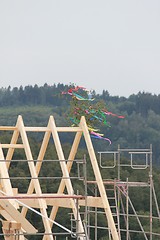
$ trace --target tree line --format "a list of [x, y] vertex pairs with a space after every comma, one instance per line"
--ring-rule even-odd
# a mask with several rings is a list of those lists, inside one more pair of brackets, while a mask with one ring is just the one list
[[[57, 84], [49, 85], [46, 83], [42, 86], [38, 86], [36, 83], [34, 86], [30, 85], [23, 87], [23, 86], [11, 88], [10, 86], [7, 88], [0, 88], [0, 107], [7, 106], [11, 106], [15, 105], [19, 106], [26, 105], [48, 105], [57, 106], [68, 105], [66, 98], [62, 97], [61, 91], [62, 92], [69, 86], [64, 84], [59, 83]], [[130, 95], [128, 98], [124, 97], [115, 96], [111, 96], [107, 90], [103, 90], [101, 94], [97, 94], [95, 90], [93, 92], [94, 97], [99, 100], [104, 100], [107, 104], [111, 102], [121, 111], [125, 112], [130, 116], [133, 112], [141, 114], [143, 117], [147, 117], [150, 110], [157, 114], [160, 114], [160, 94], [158, 95], [153, 94], [146, 92], [138, 92], [140, 93]], [[69, 97], [68, 100], [69, 102]]]
[[[108, 111], [125, 116], [124, 120], [108, 116], [107, 119], [111, 124], [110, 129], [106, 126], [102, 126], [101, 129], [105, 136], [111, 139], [112, 143], [110, 147], [118, 149], [117, 148], [118, 143], [124, 148], [140, 148], [149, 147], [151, 143], [153, 146], [153, 160], [154, 164], [159, 165], [160, 163], [160, 119], [160, 95], [154, 95], [150, 93], [140, 92], [137, 94], [133, 94], [128, 97], [111, 96], [107, 90], [103, 90], [101, 95], [93, 91], [93, 98], [97, 101], [102, 101], [106, 104]], [[48, 85], [47, 83], [42, 86], [35, 85], [33, 86], [29, 85], [24, 87], [23, 86], [11, 88], [10, 86], [7, 88], [0, 88], [0, 112], [1, 116], [0, 120], [0, 124], [14, 124], [18, 114], [22, 114], [26, 119], [28, 124], [43, 125], [47, 122], [49, 115], [54, 115], [57, 121], [57, 125], [66, 125], [66, 119], [67, 111], [69, 110], [71, 97], [68, 95], [62, 95], [62, 92], [66, 90], [70, 86], [59, 83], [59, 84]], [[95, 150], [106, 150], [108, 147], [105, 141], [92, 140], [95, 142]], [[67, 135], [63, 137], [63, 141], [69, 142], [71, 141]]]

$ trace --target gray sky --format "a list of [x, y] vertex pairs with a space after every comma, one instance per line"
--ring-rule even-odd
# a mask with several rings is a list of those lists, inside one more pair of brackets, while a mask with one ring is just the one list
[[99, 93], [103, 90], [108, 90], [111, 95], [128, 96], [134, 93], [136, 94], [141, 91], [160, 94], [160, 0], [24, 0], [0, 0], [0, 87], [15, 87], [38, 84], [39, 87], [46, 83], [51, 85], [55, 83], [62, 83], [67, 84], [72, 83], [86, 87], [90, 90], [92, 89]]

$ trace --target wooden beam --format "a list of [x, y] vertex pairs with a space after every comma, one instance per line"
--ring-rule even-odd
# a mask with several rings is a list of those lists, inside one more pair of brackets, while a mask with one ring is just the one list
[[[24, 145], [24, 149], [26, 154], [27, 160], [33, 160], [33, 159], [31, 151], [28, 140], [26, 132], [24, 128], [24, 125], [23, 120], [21, 116], [19, 116], [18, 119], [18, 129], [20, 133], [22, 140], [22, 141]], [[30, 161], [28, 161], [28, 164], [32, 179], [34, 186], [35, 192], [39, 195], [43, 194], [42, 193], [40, 185], [37, 174], [35, 167], [34, 162]], [[44, 199], [40, 199], [38, 200], [39, 202], [40, 210], [44, 218], [42, 218], [44, 224], [45, 230], [48, 233], [52, 233], [50, 226], [46, 209], [47, 207], [46, 203]], [[53, 240], [53, 236], [49, 234], [48, 239]]]
[[[82, 132], [77, 132], [74, 140], [73, 143], [68, 159], [69, 161], [67, 163], [67, 167], [68, 173], [70, 173], [73, 163], [73, 162], [75, 158], [80, 141], [82, 134]], [[64, 191], [65, 187], [65, 183], [64, 179], [62, 179], [59, 186], [57, 193], [58, 194], [62, 194]], [[58, 209], [58, 207], [56, 206], [54, 206], [51, 212], [50, 218], [54, 220], [56, 216]]]
[[[51, 115], [49, 122], [49, 126], [50, 126], [53, 138], [57, 153], [59, 160], [65, 160], [64, 154], [62, 148], [58, 134], [54, 120], [54, 119]], [[60, 166], [62, 171], [65, 184], [67, 191], [69, 195], [72, 195], [74, 191], [72, 185], [69, 175], [68, 168], [67, 170], [67, 165], [65, 161], [60, 161]], [[81, 235], [80, 233], [79, 240], [84, 239], [84, 230], [82, 222], [81, 217], [76, 207], [75, 201], [72, 199], [70, 199], [71, 205], [72, 203], [72, 208], [75, 219], [79, 220], [78, 221], [78, 232], [82, 233]]]
[[[67, 200], [69, 199], [62, 196], [62, 198], [50, 198], [46, 196], [45, 200], [46, 200], [47, 205], [50, 206], [65, 208], [72, 208], [72, 205], [70, 201]], [[89, 196], [87, 198], [87, 205], [88, 207], [92, 207], [103, 208], [103, 205], [101, 197], [97, 197]], [[20, 201], [21, 202], [29, 206], [29, 207], [36, 208], [41, 208], [39, 207], [38, 206], [38, 199], [34, 198], [34, 197], [29, 199], [24, 197], [25, 198], [21, 198]], [[86, 203], [84, 199], [79, 199], [78, 202], [79, 206], [85, 206]], [[19, 204], [22, 205], [23, 207], [23, 204]], [[51, 217], [50, 218], [53, 220]]]
[[111, 233], [113, 238], [113, 240], [119, 240], [119, 238], [114, 221], [110, 207], [108, 199], [106, 193], [102, 178], [99, 168], [95, 153], [93, 147], [88, 129], [84, 116], [81, 117], [80, 125], [83, 131], [85, 140], [90, 158], [92, 166], [97, 183], [98, 188], [102, 199], [103, 205], [106, 215], [108, 222], [109, 228], [111, 229]]
[[[6, 164], [4, 157], [2, 148], [0, 146], [0, 178], [1, 184], [4, 194], [11, 196], [13, 196], [13, 190], [9, 176]], [[16, 200], [10, 200], [10, 201], [16, 209], [17, 207], [18, 209], [18, 205], [17, 202], [14, 201]]]
[[[19, 134], [18, 128], [17, 125], [18, 124], [16, 121], [16, 126], [13, 133], [10, 144], [16, 144], [18, 140]], [[15, 149], [13, 148], [9, 148], [7, 152], [6, 159], [7, 160], [11, 160], [13, 156]], [[6, 161], [8, 162], [5, 164], [7, 164], [7, 168], [9, 169], [10, 163], [10, 161]], [[17, 120], [18, 122], [18, 119]]]
[[[63, 208], [70, 208], [71, 210], [72, 206], [71, 201], [68, 200], [70, 199], [62, 198], [61, 199], [55, 198], [47, 198], [45, 199], [48, 206], [55, 206]], [[34, 198], [35, 199], [24, 199], [26, 198], [20, 200], [20, 202], [22, 202], [21, 206], [22, 205], [23, 207], [23, 203], [25, 204], [30, 207], [34, 208], [38, 208], [36, 209], [40, 208], [39, 206], [38, 199]]]
[[15, 240], [16, 236], [18, 237], [18, 240], [25, 240], [23, 233], [21, 229], [21, 223], [14, 222], [10, 221], [2, 221], [2, 228], [4, 235], [4, 239], [7, 240]]
[[[50, 128], [46, 127], [24, 127], [25, 131], [28, 132], [49, 132], [51, 131]], [[81, 131], [80, 132], [82, 131], [81, 128], [77, 127], [56, 127], [56, 131], [59, 132], [77, 132]]]
[[[41, 168], [42, 164], [46, 151], [49, 141], [51, 134], [50, 128], [47, 125], [47, 129], [49, 129], [49, 131], [46, 131], [43, 139], [39, 154], [37, 159], [38, 161], [37, 163], [36, 161], [36, 165], [35, 167], [37, 176], [38, 176]], [[28, 194], [32, 194], [34, 190], [34, 185], [32, 179], [31, 181], [28, 188], [27, 193]], [[22, 212], [24, 216], [25, 216], [27, 212], [27, 208], [22, 208]]]
[[22, 148], [20, 149], [24, 148], [23, 144], [0, 144], [0, 147], [3, 148], [14, 148], [12, 149], [18, 148], [16, 149], [20, 148], [18, 149]]
[[37, 232], [37, 230], [31, 225], [27, 219], [23, 217], [23, 216], [19, 211], [15, 209], [11, 203], [7, 200], [0, 199], [0, 204], [3, 208], [12, 218], [13, 219], [17, 222], [20, 222], [22, 226], [23, 229], [28, 233], [33, 233], [33, 234]]
[[17, 128], [13, 126], [0, 126], [0, 131], [12, 131], [17, 130]]
[[14, 222], [8, 221], [2, 221], [3, 227], [3, 228], [8, 229], [10, 228], [20, 230], [21, 228], [21, 223]]

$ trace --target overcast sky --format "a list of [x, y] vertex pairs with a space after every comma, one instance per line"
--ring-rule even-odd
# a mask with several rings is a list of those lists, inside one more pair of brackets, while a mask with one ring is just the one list
[[0, 87], [15, 87], [38, 84], [39, 87], [47, 83], [50, 85], [60, 83], [68, 84], [73, 83], [80, 85], [100, 93], [104, 90], [108, 90], [110, 95], [128, 96], [134, 93], [136, 94], [140, 91], [149, 92], [155, 94], [160, 94], [160, 0], [24, 0], [0, 0]]

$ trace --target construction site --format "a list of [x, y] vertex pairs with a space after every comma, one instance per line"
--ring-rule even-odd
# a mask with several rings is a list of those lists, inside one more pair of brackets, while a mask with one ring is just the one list
[[[5, 240], [59, 240], [63, 239], [94, 240], [99, 240], [102, 232], [104, 237], [100, 239], [109, 240], [133, 240], [137, 239], [152, 240], [160, 239], [160, 214], [156, 192], [154, 187], [152, 165], [152, 145], [145, 149], [126, 149], [119, 146], [113, 151], [105, 151], [95, 152], [86, 122], [85, 117], [82, 116], [78, 127], [57, 127], [53, 116], [50, 116], [47, 126], [41, 127], [26, 126], [21, 115], [19, 115], [15, 126], [0, 126], [0, 133], [8, 132], [12, 135], [10, 142], [5, 142], [0, 144], [0, 216], [1, 224], [0, 239]], [[37, 160], [33, 155], [29, 137], [30, 133], [35, 134], [43, 133], [43, 139], [41, 143]], [[60, 133], [74, 134], [74, 139], [69, 151], [69, 155], [66, 157], [63, 150], [63, 145], [60, 138]], [[138, 194], [143, 194], [143, 191], [147, 192], [146, 204], [148, 207], [147, 213], [136, 209], [136, 200], [140, 201]], [[10, 170], [17, 162], [21, 162], [22, 166], [27, 166], [26, 176], [19, 174], [15, 176], [10, 174]], [[54, 144], [58, 158], [56, 159], [46, 159], [47, 148], [50, 141]], [[87, 152], [81, 160], [76, 158], [81, 140], [85, 142]], [[46, 177], [40, 173], [46, 168], [48, 163], [53, 169], [53, 176], [48, 176], [46, 170]], [[23, 151], [25, 155], [25, 159], [15, 159], [14, 155], [18, 151]], [[131, 178], [122, 174], [122, 169], [128, 169], [133, 174]], [[26, 181], [23, 193], [18, 191], [18, 184], [22, 185]], [[92, 177], [88, 175], [87, 169], [88, 163], [91, 167], [92, 171]], [[134, 179], [134, 174], [138, 170], [140, 174], [140, 179]], [[45, 184], [51, 189], [46, 192]], [[58, 175], [55, 174], [55, 169], [58, 169]], [[104, 171], [107, 178], [103, 179]], [[64, 216], [68, 219], [65, 223]], [[134, 190], [137, 195], [132, 194]], [[52, 191], [54, 185], [54, 193]]]

